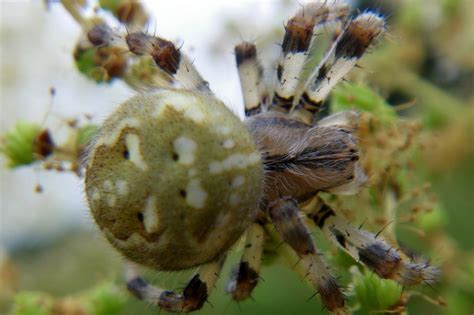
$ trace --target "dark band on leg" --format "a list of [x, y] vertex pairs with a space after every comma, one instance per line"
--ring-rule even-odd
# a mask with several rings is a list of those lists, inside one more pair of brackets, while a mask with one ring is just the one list
[[334, 216], [335, 214], [333, 210], [330, 207], [325, 204], [323, 204], [318, 212], [313, 217], [312, 216], [313, 220], [318, 227], [322, 229], [324, 226], [326, 221], [330, 216]]
[[144, 279], [140, 277], [137, 277], [127, 282], [127, 288], [133, 295], [139, 299], [144, 299], [144, 293], [146, 290], [148, 286], [148, 284]]
[[245, 245], [240, 263], [234, 267], [231, 273], [230, 280], [226, 287], [226, 292], [230, 293], [235, 301], [241, 301], [249, 297], [256, 286], [258, 282], [264, 243], [265, 239], [265, 233], [262, 224], [256, 222], [251, 225], [247, 231]]
[[270, 216], [275, 227], [283, 237], [284, 241], [290, 245], [300, 256], [315, 253], [315, 248], [308, 231], [298, 215], [298, 203], [292, 198], [285, 197], [270, 204], [269, 211]]
[[413, 262], [406, 256], [401, 253], [394, 247], [390, 245], [377, 235], [353, 226], [344, 218], [331, 209], [331, 208], [321, 200], [313, 211], [307, 214], [323, 232], [325, 236], [355, 259], [382, 278], [388, 279], [392, 279], [403, 285], [412, 285], [422, 283], [434, 283], [439, 276], [439, 272], [438, 268], [431, 266], [425, 262]]
[[377, 273], [380, 277], [385, 278], [392, 278], [395, 271], [396, 272], [401, 262], [401, 259], [397, 252], [393, 249], [383, 245], [386, 245], [382, 243], [374, 243], [359, 249], [359, 260], [370, 269]]
[[230, 279], [226, 290], [232, 294], [232, 298], [236, 301], [241, 301], [249, 297], [254, 289], [258, 283], [259, 276], [257, 272], [250, 267], [248, 262], [242, 261], [232, 271]]

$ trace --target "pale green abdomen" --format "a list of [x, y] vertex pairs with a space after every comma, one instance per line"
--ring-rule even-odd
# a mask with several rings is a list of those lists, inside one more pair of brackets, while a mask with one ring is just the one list
[[262, 190], [263, 172], [260, 156], [244, 124], [219, 101], [208, 95], [178, 90], [165, 90], [152, 95], [137, 96], [122, 104], [105, 122], [90, 151], [85, 180], [87, 198], [95, 220], [111, 244], [129, 259], [137, 263], [159, 269], [170, 270], [184, 269], [212, 260], [221, 254], [238, 239], [253, 219]]

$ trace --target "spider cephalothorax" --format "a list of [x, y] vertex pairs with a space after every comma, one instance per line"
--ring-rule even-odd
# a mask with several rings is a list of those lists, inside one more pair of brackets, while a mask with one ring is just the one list
[[[318, 121], [315, 116], [332, 88], [353, 68], [364, 53], [385, 31], [385, 23], [383, 17], [367, 12], [348, 19], [349, 7], [344, 1], [317, 1], [302, 8], [288, 21], [277, 68], [275, 84], [271, 93], [266, 87], [254, 44], [245, 42], [236, 46], [235, 50], [247, 117], [245, 122], [240, 121], [215, 97], [187, 57], [170, 41], [143, 33], [129, 33], [123, 37], [106, 24], [95, 25], [88, 33], [89, 41], [96, 46], [126, 45], [132, 54], [149, 57], [165, 78], [160, 85], [151, 86], [155, 91], [135, 97], [121, 105], [105, 122], [90, 148], [86, 166], [86, 193], [93, 216], [107, 238], [129, 261], [161, 270], [179, 270], [203, 265], [180, 294], [150, 285], [131, 269], [127, 274], [129, 290], [138, 297], [170, 311], [189, 312], [202, 307], [214, 285], [227, 251], [242, 235], [246, 235], [246, 244], [241, 261], [234, 270], [227, 288], [235, 300], [242, 300], [248, 297], [257, 283], [263, 247], [269, 227], [292, 248], [325, 306], [333, 313], [344, 313], [344, 296], [334, 276], [313, 243], [304, 216], [308, 217], [335, 244], [383, 278], [393, 279], [404, 285], [434, 281], [436, 270], [428, 265], [412, 262], [374, 234], [352, 226], [348, 221], [317, 197], [317, 193], [356, 194], [367, 179], [359, 161], [359, 151], [355, 134], [359, 115], [352, 111], [335, 114]], [[315, 31], [329, 25], [338, 30], [332, 45], [319, 65], [304, 80], [301, 74], [307, 62]], [[312, 199], [316, 201], [310, 210], [302, 211], [299, 205]]]

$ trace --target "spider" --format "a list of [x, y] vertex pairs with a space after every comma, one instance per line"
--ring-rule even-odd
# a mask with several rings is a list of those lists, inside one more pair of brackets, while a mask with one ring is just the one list
[[[190, 312], [202, 308], [213, 288], [230, 249], [240, 237], [246, 237], [241, 261], [234, 268], [226, 289], [237, 302], [248, 298], [258, 283], [263, 248], [272, 230], [293, 250], [325, 307], [334, 314], [345, 314], [345, 297], [339, 284], [311, 239], [308, 224], [317, 226], [331, 242], [382, 278], [393, 279], [402, 285], [429, 284], [436, 280], [437, 269], [427, 264], [412, 261], [375, 234], [354, 226], [317, 196], [319, 192], [345, 195], [356, 194], [368, 179], [359, 163], [359, 152], [355, 134], [359, 115], [353, 110], [317, 119], [322, 104], [332, 89], [355, 65], [364, 54], [384, 33], [386, 26], [384, 17], [372, 12], [364, 12], [351, 18], [349, 5], [342, 1], [316, 1], [302, 7], [286, 24], [273, 89], [267, 89], [255, 45], [244, 41], [234, 48], [247, 117], [242, 121], [217, 99], [190, 60], [171, 41], [141, 32], [119, 33], [104, 23], [96, 24], [87, 34], [91, 45], [105, 47], [122, 43], [134, 55], [150, 57], [166, 80], [145, 87], [150, 91], [134, 97], [122, 104], [106, 119], [88, 151], [85, 166], [85, 189], [90, 209], [97, 224], [107, 239], [128, 261], [126, 276], [128, 290], [138, 298], [171, 312]], [[180, 293], [164, 289], [148, 283], [137, 271], [139, 264], [156, 270], [177, 271], [199, 266], [198, 270]], [[316, 32], [330, 25], [335, 31], [331, 46], [319, 64], [302, 80]], [[312, 200], [314, 206], [302, 209], [302, 205]]]

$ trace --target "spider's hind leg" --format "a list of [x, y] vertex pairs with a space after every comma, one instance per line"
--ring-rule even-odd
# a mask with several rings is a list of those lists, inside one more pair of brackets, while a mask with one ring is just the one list
[[265, 234], [264, 230], [261, 224], [255, 223], [248, 229], [244, 249], [241, 260], [238, 265], [236, 265], [232, 271], [231, 277], [226, 289], [227, 292], [231, 293], [233, 299], [237, 301], [241, 301], [249, 297], [256, 286], [258, 282], [262, 256]]
[[327, 238], [359, 262], [377, 274], [380, 278], [390, 279], [394, 280], [403, 285], [430, 284], [436, 282], [439, 277], [439, 269], [424, 262], [417, 262], [411, 261], [396, 248], [386, 243], [381, 237], [376, 234], [371, 233], [359, 227], [352, 226], [347, 220], [318, 198], [318, 202], [307, 214], [322, 231]]
[[175, 293], [152, 285], [139, 276], [136, 270], [136, 267], [131, 264], [127, 265], [126, 276], [127, 286], [128, 290], [138, 298], [167, 311], [172, 312], [186, 313], [200, 309], [206, 301], [216, 282], [225, 260], [225, 256], [223, 256], [216, 261], [204, 265], [200, 267], [198, 272], [192, 277], [184, 289], [182, 294]]
[[325, 307], [334, 314], [345, 314], [345, 301], [343, 293], [334, 276], [331, 274], [330, 269], [314, 245], [308, 228], [300, 216], [300, 212], [297, 201], [288, 197], [283, 197], [269, 204], [269, 214], [276, 230], [287, 244], [292, 248], [299, 258], [299, 262], [307, 271], [306, 277], [308, 278], [320, 296]]

